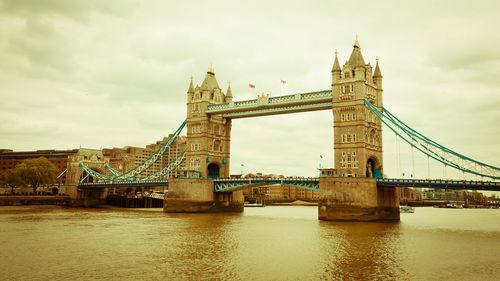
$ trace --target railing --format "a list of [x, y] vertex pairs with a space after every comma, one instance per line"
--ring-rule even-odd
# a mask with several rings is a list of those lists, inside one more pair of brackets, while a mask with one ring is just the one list
[[307, 103], [316, 102], [321, 102], [330, 101], [332, 98], [332, 94], [331, 90], [325, 90], [321, 91], [312, 92], [304, 93], [298, 93], [298, 94], [266, 98], [262, 99], [254, 99], [250, 100], [233, 102], [224, 104], [213, 104], [208, 106], [206, 113], [211, 114], [219, 114], [240, 111], [254, 108], [267, 105], [267, 106], [284, 105]]
[[500, 191], [500, 182], [486, 181], [479, 181], [457, 180], [442, 180], [438, 179], [434, 180], [430, 179], [389, 179], [386, 178], [382, 179], [377, 179], [377, 186], [382, 187], [404, 187], [427, 188], [434, 188], [453, 189], [476, 190], [481, 190]]
[[90, 183], [79, 183], [78, 188], [83, 189], [92, 189], [99, 188], [99, 189], [107, 187], [117, 187], [140, 186], [153, 186], [157, 185], [162, 186], [168, 185], [168, 180], [164, 179], [166, 180], [150, 180], [130, 181], [126, 181], [106, 182], [106, 181]]
[[278, 184], [292, 186], [298, 188], [306, 189], [316, 191], [319, 189], [319, 178], [245, 178], [241, 179], [218, 179], [214, 181], [214, 187], [216, 192], [232, 191], [249, 187], [262, 185], [269, 184]]

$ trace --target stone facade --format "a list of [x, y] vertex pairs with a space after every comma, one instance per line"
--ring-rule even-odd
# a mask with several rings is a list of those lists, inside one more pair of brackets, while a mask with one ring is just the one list
[[229, 85], [225, 95], [218, 85], [213, 68], [209, 68], [205, 78], [201, 85], [194, 87], [191, 80], [187, 94], [187, 155], [186, 159], [187, 173], [188, 177], [213, 178], [221, 177], [225, 178], [229, 177], [231, 120], [223, 118], [221, 115], [207, 115], [206, 111], [209, 104], [219, 104], [232, 102], [232, 93]]
[[107, 187], [103, 190], [87, 191], [78, 190], [78, 184], [82, 181], [93, 181], [93, 178], [79, 167], [80, 163], [84, 163], [86, 166], [95, 171], [104, 174], [105, 172], [103, 166], [106, 161], [100, 149], [79, 149], [77, 153], [69, 157], [67, 168], [67, 179], [66, 184], [62, 188], [62, 193], [68, 194], [71, 198], [70, 205], [75, 206], [83, 206], [87, 207], [99, 204], [104, 202], [108, 192]]
[[376, 185], [375, 179], [371, 178], [357, 178], [335, 177], [322, 177], [320, 180], [320, 197], [318, 207], [318, 217], [320, 220], [341, 221], [396, 221], [400, 219], [399, 204], [399, 190], [396, 188], [381, 188]]
[[382, 108], [382, 75], [377, 61], [374, 72], [370, 64], [365, 63], [358, 40], [356, 39], [349, 59], [341, 69], [336, 52], [332, 72], [332, 82], [334, 129], [334, 155], [335, 169], [323, 169], [320, 178], [320, 191], [318, 209], [318, 216], [319, 220], [353, 221], [399, 220], [399, 190], [395, 188], [378, 188], [375, 178], [381, 178], [383, 174], [382, 133], [381, 121], [365, 106], [365, 99], [380, 109]]
[[378, 59], [374, 72], [370, 64], [366, 64], [362, 55], [359, 43], [356, 39], [350, 58], [341, 69], [336, 53], [332, 73], [333, 110], [334, 120], [334, 158], [336, 170], [339, 176], [354, 177], [379, 177], [383, 174], [382, 147], [382, 134], [381, 121], [363, 104], [366, 99], [380, 109], [382, 105], [382, 77], [378, 63]]
[[169, 190], [164, 201], [164, 211], [168, 213], [174, 213], [178, 212], [189, 213], [220, 212], [243, 212], [243, 191], [214, 193], [214, 183], [212, 179], [185, 179], [173, 178], [169, 180]]

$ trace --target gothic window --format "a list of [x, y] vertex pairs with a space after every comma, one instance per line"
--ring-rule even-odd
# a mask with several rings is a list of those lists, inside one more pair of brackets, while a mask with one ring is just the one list
[[341, 114], [340, 117], [341, 117], [341, 121], [344, 121], [345, 119], [345, 118], [344, 114]]
[[[353, 92], [353, 86], [351, 83], [349, 86], [349, 92]], [[353, 75], [354, 77], [354, 74]]]
[[220, 142], [219, 140], [215, 140], [214, 143], [213, 150], [216, 151], [220, 151]]
[[356, 114], [354, 113], [352, 113], [352, 117], [351, 118], [353, 121], [356, 120]]
[[350, 121], [350, 117], [349, 114], [346, 114], [346, 121]]
[[373, 130], [371, 130], [369, 136], [369, 143], [371, 144], [375, 144], [375, 131]]

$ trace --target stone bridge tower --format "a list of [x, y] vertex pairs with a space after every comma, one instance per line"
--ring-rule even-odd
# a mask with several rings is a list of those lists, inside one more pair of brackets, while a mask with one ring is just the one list
[[335, 167], [339, 176], [344, 177], [381, 177], [383, 164], [382, 155], [382, 133], [381, 122], [364, 104], [365, 98], [381, 110], [382, 104], [382, 75], [377, 61], [374, 72], [370, 63], [365, 63], [357, 38], [349, 59], [341, 69], [336, 52], [332, 73], [333, 108], [334, 120], [334, 147]]
[[188, 177], [210, 178], [229, 177], [230, 143], [231, 123], [231, 119], [225, 119], [220, 115], [208, 115], [205, 113], [209, 104], [217, 104], [228, 103], [232, 101], [232, 92], [229, 85], [226, 94], [222, 92], [215, 77], [214, 67], [210, 67], [207, 72], [204, 80], [201, 85], [194, 87], [191, 80], [187, 94], [187, 150], [186, 165], [188, 168]]
[[381, 122], [364, 104], [365, 99], [381, 110], [382, 104], [382, 77], [378, 61], [373, 72], [370, 64], [366, 64], [363, 58], [357, 38], [350, 57], [341, 69], [336, 53], [332, 73], [333, 111], [334, 119], [334, 151], [336, 175], [331, 177], [321, 177], [318, 210], [318, 217], [322, 220], [359, 221], [390, 220], [389, 221], [399, 220], [399, 193], [398, 188], [378, 187], [375, 179], [383, 176], [382, 143], [382, 133]]
[[191, 80], [187, 94], [187, 154], [186, 158], [187, 174], [188, 178], [169, 178], [168, 191], [164, 201], [164, 211], [169, 213], [178, 212], [198, 213], [203, 212], [243, 212], [244, 197], [242, 191], [226, 192], [214, 192], [214, 178], [229, 177], [230, 144], [231, 120], [215, 114], [210, 115], [206, 113], [210, 104], [220, 104], [232, 102], [232, 92], [229, 86], [225, 95], [221, 90], [215, 77], [214, 69], [210, 67], [201, 86], [194, 87]]

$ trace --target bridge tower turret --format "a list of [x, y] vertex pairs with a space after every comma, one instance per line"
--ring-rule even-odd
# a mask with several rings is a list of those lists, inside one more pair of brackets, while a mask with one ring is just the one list
[[378, 59], [373, 75], [371, 65], [365, 63], [358, 40], [356, 37], [351, 55], [341, 71], [336, 54], [332, 74], [333, 109], [334, 121], [334, 149], [335, 167], [339, 176], [348, 177], [381, 177], [383, 164], [382, 153], [382, 132], [381, 123], [364, 104], [364, 100], [366, 99], [380, 109], [382, 105], [382, 77], [378, 63]]
[[210, 116], [205, 113], [209, 104], [220, 104], [232, 99], [231, 88], [228, 89], [228, 94], [224, 95], [216, 80], [213, 67], [209, 67], [204, 80], [200, 86], [193, 87], [192, 80], [189, 86], [187, 101], [187, 143], [186, 166], [189, 168], [187, 172], [189, 177], [213, 178], [224, 177], [229, 177], [230, 142], [231, 120], [222, 118], [222, 115], [214, 115]]

